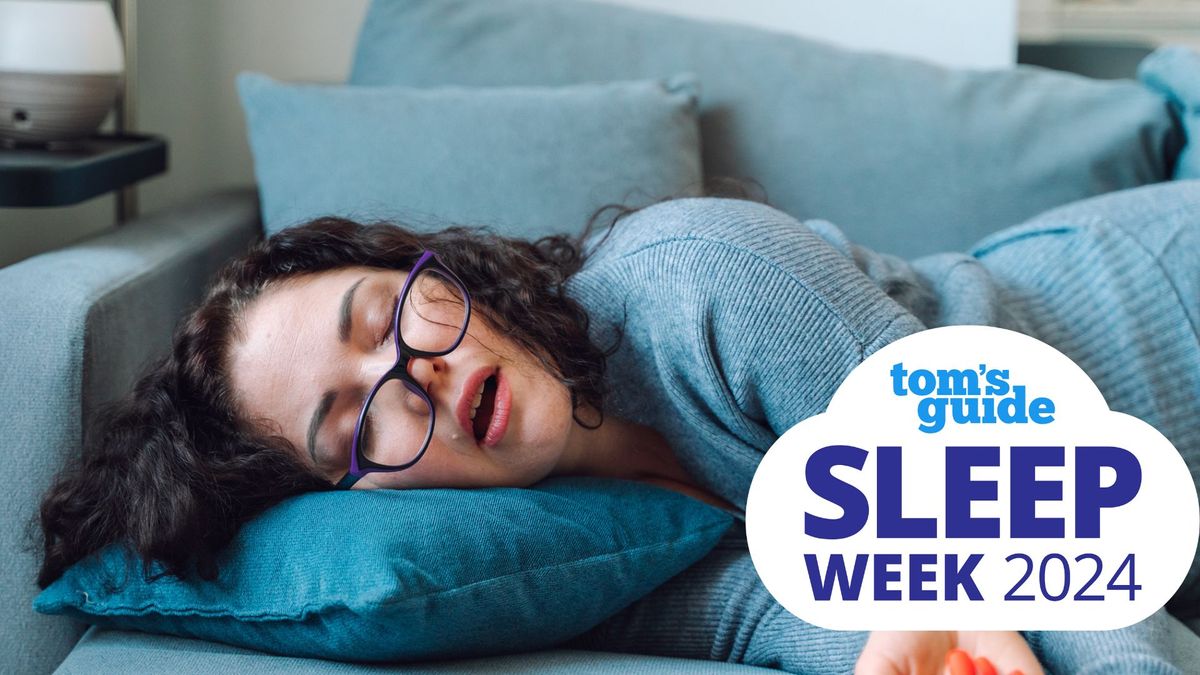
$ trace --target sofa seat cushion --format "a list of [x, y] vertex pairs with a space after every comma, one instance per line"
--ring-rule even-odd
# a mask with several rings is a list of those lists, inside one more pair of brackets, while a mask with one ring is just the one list
[[725, 662], [596, 651], [555, 649], [492, 657], [411, 663], [371, 664], [278, 656], [208, 641], [91, 627], [56, 671], [54, 675], [93, 675], [97, 673], [253, 673], [257, 675], [304, 673], [393, 673], [397, 674], [466, 673], [526, 673], [530, 675], [588, 674], [607, 675], [645, 674], [650, 675], [727, 675], [780, 672], [773, 670]]

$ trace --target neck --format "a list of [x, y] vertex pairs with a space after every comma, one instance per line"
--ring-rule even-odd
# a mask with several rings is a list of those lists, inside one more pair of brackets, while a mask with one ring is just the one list
[[[648, 426], [606, 415], [601, 425], [592, 430], [575, 423], [568, 446], [554, 472], [560, 475], [587, 475], [638, 480], [663, 478], [688, 483], [693, 483], [660, 433]], [[592, 408], [581, 409], [579, 417], [587, 422], [599, 417]]]
[[[680, 463], [664, 437], [652, 428], [618, 418], [606, 416], [602, 424], [595, 429], [588, 429], [576, 424], [560, 462], [552, 473], [559, 475], [588, 475], [642, 481], [679, 492], [723, 509], [737, 513], [741, 510], [720, 497], [700, 487]], [[585, 420], [597, 419], [594, 410], [589, 409]]]

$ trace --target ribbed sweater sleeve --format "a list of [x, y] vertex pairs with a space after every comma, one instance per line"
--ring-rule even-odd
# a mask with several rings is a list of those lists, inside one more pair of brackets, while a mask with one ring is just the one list
[[840, 674], [851, 673], [869, 633], [861, 631], [833, 631], [811, 626], [785, 610], [763, 586], [754, 569], [742, 532], [739, 543], [736, 533], [721, 542], [710, 554], [590, 631], [563, 645], [569, 647], [731, 662], [806, 674]]
[[[772, 208], [744, 200], [677, 200], [648, 208], [621, 222], [571, 282], [570, 293], [588, 309], [594, 340], [606, 347], [622, 329], [621, 343], [608, 362], [608, 413], [654, 427], [662, 432], [686, 469], [704, 486], [744, 510], [750, 481], [762, 456], [785, 430], [824, 409], [844, 377], [869, 354], [899, 337], [924, 329], [924, 325], [811, 230]], [[575, 642], [575, 646], [722, 660], [807, 673], [851, 672], [867, 633], [827, 630], [810, 625], [784, 610], [761, 584], [742, 539], [740, 545], [731, 536], [711, 555]]]
[[909, 311], [882, 291], [851, 262], [808, 228], [775, 209], [746, 200], [686, 199], [655, 205], [624, 220], [571, 282], [570, 291], [590, 312], [592, 336], [604, 347], [623, 329], [620, 347], [608, 361], [609, 411], [616, 416], [652, 426], [662, 432], [686, 469], [704, 486], [744, 510], [750, 481], [762, 456], [786, 429], [824, 410], [839, 384], [865, 357], [889, 342], [926, 327]]

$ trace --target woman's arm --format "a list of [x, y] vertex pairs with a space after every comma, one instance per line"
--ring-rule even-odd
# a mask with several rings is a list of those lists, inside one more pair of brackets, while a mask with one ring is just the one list
[[[639, 366], [645, 366], [648, 352], [669, 393], [668, 407], [681, 408], [689, 423], [716, 417], [725, 436], [731, 433], [763, 454], [783, 432], [810, 416], [823, 412], [837, 386], [864, 358], [890, 342], [926, 328], [919, 318], [885, 291], [854, 262], [813, 229], [782, 212], [762, 204], [740, 200], [690, 199], [667, 202], [637, 213], [624, 226], [638, 234], [623, 236], [621, 254], [609, 256], [606, 282], [617, 291], [633, 288], [626, 298], [629, 328], [635, 335]], [[613, 380], [618, 389], [624, 373], [619, 362]], [[718, 445], [720, 434], [704, 439]]]
[[583, 305], [592, 321], [589, 330], [599, 346], [610, 346], [620, 334], [619, 349], [608, 359], [606, 413], [652, 427], [661, 433], [697, 483], [743, 510], [751, 479], [762, 457], [782, 433], [804, 419], [823, 412], [837, 387], [865, 356], [893, 340], [926, 328], [914, 315], [882, 291], [850, 261], [804, 225], [767, 205], [737, 200], [688, 199], [662, 203], [630, 215], [570, 282], [570, 291]]

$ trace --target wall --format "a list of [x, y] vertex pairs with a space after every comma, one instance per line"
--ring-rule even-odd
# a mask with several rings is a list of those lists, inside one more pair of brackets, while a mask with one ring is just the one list
[[845, 47], [907, 55], [953, 66], [977, 68], [1009, 67], [1015, 62], [1016, 44], [1017, 0], [762, 0], [607, 0], [614, 3], [708, 19], [736, 22], [828, 41]]
[[[141, 212], [151, 212], [225, 186], [252, 184], [253, 168], [233, 79], [239, 70], [257, 70], [282, 79], [343, 82], [349, 71], [353, 46], [369, 0], [152, 0], [138, 3], [137, 130], [165, 135], [169, 142], [169, 170], [138, 185]], [[1011, 64], [1016, 0], [908, 0], [900, 4], [885, 0], [741, 0], [609, 0], [620, 3], [714, 19], [730, 19], [802, 34], [821, 35], [851, 46], [876, 45], [881, 49], [924, 56], [945, 62]], [[45, 209], [0, 209], [0, 267], [114, 227], [115, 197], [105, 195], [72, 207]]]
[[1060, 40], [1122, 42], [1154, 46], [1168, 43], [1185, 45], [1193, 49], [1200, 49], [1200, 4], [1192, 0], [1023, 0], [1020, 6], [1018, 23], [1020, 36], [1027, 42], [1048, 42]]
[[[233, 80], [239, 70], [258, 70], [279, 78], [332, 82], [344, 81], [348, 74], [353, 46], [369, 0], [154, 0], [137, 3], [138, 52], [138, 130], [167, 136], [169, 143], [169, 171], [139, 184], [140, 209], [144, 214], [220, 188], [253, 183], [253, 169]], [[64, 208], [0, 209], [0, 267], [114, 227], [115, 197], [108, 195]], [[111, 118], [103, 128], [111, 129]]]

